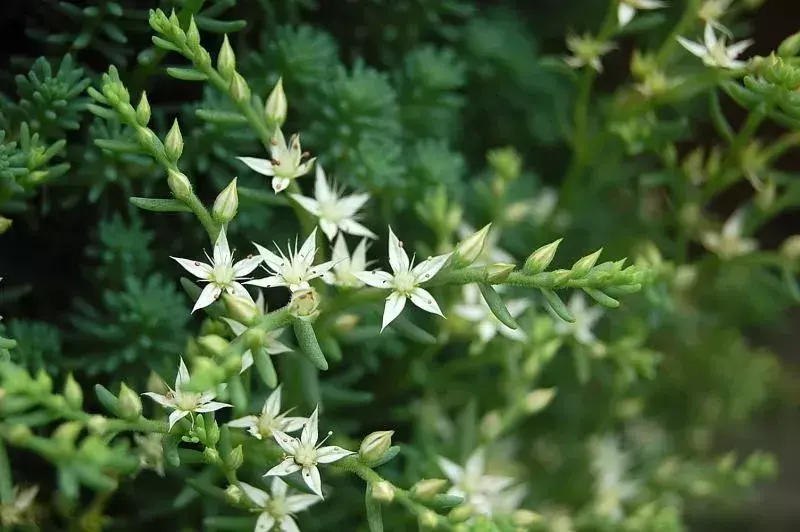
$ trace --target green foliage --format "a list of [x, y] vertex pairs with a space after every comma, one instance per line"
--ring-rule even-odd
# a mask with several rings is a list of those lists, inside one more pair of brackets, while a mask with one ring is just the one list
[[16, 340], [17, 344], [12, 351], [10, 357], [11, 361], [32, 372], [43, 371], [55, 376], [59, 375], [63, 371], [64, 363], [62, 352], [62, 335], [58, 328], [45, 322], [20, 320], [12, 319], [7, 323], [7, 335]]

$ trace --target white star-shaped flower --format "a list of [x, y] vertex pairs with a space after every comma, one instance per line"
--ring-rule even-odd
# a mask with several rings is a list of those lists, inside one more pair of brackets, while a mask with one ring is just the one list
[[603, 71], [601, 57], [615, 49], [617, 47], [612, 43], [598, 40], [589, 35], [580, 36], [578, 35], [569, 35], [566, 40], [567, 47], [573, 54], [564, 59], [567, 65], [574, 69], [578, 69], [587, 65], [599, 72]]
[[354, 194], [347, 196], [343, 196], [343, 190], [335, 185], [330, 186], [321, 165], [316, 166], [316, 176], [314, 193], [315, 197], [311, 198], [297, 194], [290, 195], [296, 201], [306, 210], [319, 219], [319, 225], [329, 240], [333, 239], [339, 231], [346, 233], [364, 237], [377, 238], [375, 234], [356, 221], [358, 217], [357, 211], [369, 200], [369, 194]]
[[291, 243], [287, 247], [288, 258], [276, 245], [279, 256], [258, 244], [254, 243], [260, 254], [265, 264], [265, 268], [271, 275], [265, 278], [251, 280], [246, 283], [266, 288], [281, 286], [286, 286], [293, 292], [298, 290], [310, 288], [309, 281], [319, 277], [334, 266], [334, 261], [329, 261], [313, 267], [316, 250], [316, 227], [298, 250], [296, 239], [293, 254], [291, 250]]
[[259, 416], [249, 415], [229, 422], [228, 426], [236, 428], [246, 428], [251, 435], [258, 439], [273, 437], [275, 430], [283, 433], [297, 431], [304, 426], [308, 420], [303, 417], [291, 417], [287, 416], [288, 412], [280, 413], [281, 403], [280, 397], [282, 385], [280, 385], [269, 395], [264, 404]]
[[355, 275], [367, 285], [379, 288], [386, 288], [392, 291], [386, 299], [382, 322], [382, 330], [401, 313], [407, 301], [410, 297], [413, 304], [426, 311], [444, 317], [436, 301], [430, 293], [418, 285], [433, 278], [442, 268], [450, 257], [451, 253], [432, 257], [414, 266], [393, 231], [389, 227], [389, 262], [394, 274], [378, 270], [360, 272]]
[[719, 233], [709, 231], [705, 232], [701, 235], [701, 240], [704, 246], [724, 260], [728, 260], [733, 258], [751, 253], [758, 249], [758, 243], [755, 239], [742, 237], [744, 218], [744, 210], [740, 209], [732, 214], [725, 223]]
[[[523, 342], [528, 338], [521, 329], [512, 329], [498, 320], [491, 311], [483, 299], [477, 285], [464, 285], [463, 292], [464, 301], [454, 306], [454, 312], [460, 317], [476, 324], [476, 330], [481, 343], [485, 344], [492, 340], [498, 333], [514, 341]], [[522, 314], [530, 305], [529, 301], [520, 299], [507, 302], [506, 306], [510, 314], [515, 318]]]
[[316, 494], [322, 497], [322, 487], [318, 464], [326, 464], [334, 462], [355, 453], [337, 446], [321, 446], [324, 441], [318, 443], [318, 408], [315, 408], [303, 429], [299, 439], [290, 436], [283, 432], [273, 430], [273, 435], [276, 441], [287, 454], [282, 462], [269, 470], [264, 476], [285, 476], [300, 471], [303, 479], [308, 487]]
[[355, 275], [365, 270], [368, 266], [366, 255], [367, 239], [365, 238], [358, 244], [351, 257], [344, 238], [340, 233], [334, 244], [332, 252], [332, 260], [334, 264], [333, 268], [321, 276], [324, 282], [331, 285], [355, 288], [363, 286], [365, 284]]
[[706, 66], [730, 69], [739, 69], [746, 66], [746, 61], [737, 60], [737, 57], [753, 44], [753, 40], [746, 40], [726, 46], [726, 36], [724, 35], [717, 37], [711, 24], [706, 24], [704, 31], [704, 43], [694, 42], [679, 36], [676, 38], [681, 45], [694, 55], [702, 59]]
[[[479, 514], [490, 515], [500, 509], [495, 505], [504, 499], [508, 494], [513, 494], [518, 504], [524, 496], [524, 492], [520, 495], [519, 490], [508, 490], [516, 481], [512, 478], [485, 474], [485, 453], [483, 448], [478, 448], [469, 458], [463, 467], [441, 456], [436, 459], [441, 470], [453, 485], [448, 491], [447, 494], [463, 497], [465, 503], [473, 506]], [[502, 507], [504, 511], [511, 505], [504, 501]]]
[[299, 134], [292, 135], [288, 147], [282, 131], [278, 127], [271, 141], [270, 154], [271, 160], [249, 157], [236, 157], [257, 173], [267, 176], [272, 176], [272, 188], [276, 194], [286, 189], [293, 180], [308, 173], [317, 158], [302, 160], [308, 155], [303, 152], [300, 143]]
[[316, 495], [302, 494], [288, 495], [288, 485], [276, 476], [271, 483], [270, 494], [251, 485], [240, 481], [239, 486], [247, 497], [259, 509], [260, 513], [253, 532], [261, 532], [276, 531], [285, 532], [301, 532], [293, 518], [293, 514], [306, 509], [322, 499]]
[[572, 324], [556, 317], [555, 326], [556, 332], [561, 335], [573, 336], [579, 342], [586, 345], [594, 343], [596, 338], [592, 331], [593, 326], [604, 314], [603, 310], [598, 306], [587, 307], [586, 300], [582, 292], [574, 291], [567, 306], [575, 320]]
[[[264, 341], [264, 347], [267, 353], [271, 355], [275, 355], [292, 351], [292, 349], [278, 340], [285, 329], [284, 328], [267, 331]], [[247, 326], [232, 319], [224, 317], [222, 319], [228, 324], [234, 334], [238, 337], [248, 330]], [[254, 364], [253, 352], [249, 348], [242, 356], [242, 365], [240, 373], [244, 372]], [[265, 315], [267, 310], [263, 292], [259, 289], [256, 301], [256, 307], [260, 316]]]
[[39, 486], [34, 486], [24, 489], [19, 486], [14, 486], [12, 491], [10, 500], [0, 503], [0, 525], [5, 529], [16, 529], [14, 525], [20, 525], [33, 524], [34, 514], [34, 503], [39, 490]]
[[590, 445], [591, 467], [595, 477], [596, 509], [599, 513], [606, 516], [615, 521], [621, 520], [624, 516], [623, 503], [637, 495], [639, 488], [639, 483], [626, 478], [629, 459], [628, 455], [621, 450], [617, 441], [613, 436], [607, 435], [592, 441]]
[[627, 25], [632, 20], [635, 15], [637, 10], [653, 10], [662, 8], [666, 6], [665, 2], [658, 0], [620, 0], [617, 13], [620, 27]]
[[250, 295], [240, 282], [258, 266], [262, 259], [258, 256], [245, 258], [235, 263], [227, 241], [225, 229], [222, 227], [215, 243], [213, 251], [213, 259], [207, 256], [210, 264], [188, 259], [173, 257], [180, 265], [200, 280], [210, 283], [204, 287], [193, 308], [192, 312], [210, 305], [220, 296], [223, 291], [248, 300], [252, 300]]
[[728, 11], [733, 0], [706, 0], [701, 6], [698, 12], [698, 17], [705, 22], [721, 32], [730, 36], [731, 32], [720, 22], [723, 16], [728, 13]]
[[187, 416], [196, 413], [213, 412], [233, 405], [212, 401], [216, 396], [215, 391], [207, 391], [200, 393], [184, 391], [183, 387], [190, 381], [190, 375], [183, 359], [181, 358], [174, 389], [170, 389], [166, 395], [150, 392], [143, 393], [162, 406], [175, 410], [169, 416], [169, 431], [180, 420]]

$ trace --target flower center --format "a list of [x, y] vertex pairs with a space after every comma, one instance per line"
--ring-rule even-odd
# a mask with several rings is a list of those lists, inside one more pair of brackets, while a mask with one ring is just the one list
[[305, 467], [311, 467], [315, 465], [317, 456], [317, 451], [315, 447], [311, 445], [301, 445], [294, 456], [294, 461], [299, 465]]
[[232, 267], [228, 266], [215, 266], [211, 273], [211, 281], [221, 287], [228, 286], [234, 279], [234, 271]]
[[268, 438], [272, 436], [272, 427], [274, 419], [272, 416], [267, 413], [263, 413], [258, 419], [256, 427], [258, 431], [263, 437]]
[[273, 498], [267, 502], [267, 511], [277, 522], [289, 515], [288, 514], [284, 499]]
[[343, 214], [339, 204], [335, 201], [327, 201], [319, 204], [320, 209], [321, 217], [335, 223], [337, 223], [341, 221], [343, 217]]
[[406, 294], [413, 290], [416, 286], [416, 277], [409, 271], [405, 271], [403, 272], [399, 272], [395, 274], [393, 283], [396, 291], [402, 294]]
[[179, 410], [186, 411], [193, 411], [197, 408], [199, 400], [199, 394], [193, 393], [182, 393], [177, 396], [176, 405]]

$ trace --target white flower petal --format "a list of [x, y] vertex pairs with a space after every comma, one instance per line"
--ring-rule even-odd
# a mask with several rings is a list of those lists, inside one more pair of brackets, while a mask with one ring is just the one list
[[190, 381], [190, 375], [188, 369], [182, 357], [179, 360], [179, 366], [177, 376], [176, 374], [175, 389], [177, 391], [181, 391], [185, 385]]
[[332, 261], [328, 261], [321, 264], [312, 267], [308, 269], [307, 279], [310, 280], [320, 276], [327, 271], [334, 267], [335, 263]]
[[141, 395], [147, 396], [152, 399], [162, 406], [167, 407], [174, 407], [174, 401], [170, 398], [166, 396], [157, 393], [151, 392], [146, 392]]
[[276, 195], [287, 188], [291, 182], [290, 178], [280, 177], [274, 177], [272, 180], [271, 185]]
[[689, 40], [679, 36], [675, 38], [684, 48], [694, 55], [698, 57], [703, 58], [707, 57], [708, 53], [706, 48], [700, 44]]
[[208, 284], [203, 289], [192, 310], [192, 313], [198, 310], [206, 307], [214, 303], [220, 295], [222, 291], [220, 287], [214, 284]]
[[465, 475], [470, 478], [481, 478], [485, 470], [485, 454], [484, 450], [481, 446], [473, 452], [467, 460], [464, 467]]
[[267, 248], [256, 243], [253, 243], [257, 249], [262, 259], [268, 268], [274, 271], [278, 271], [286, 264], [286, 260], [282, 257], [278, 255], [267, 249]]
[[731, 45], [727, 49], [727, 53], [730, 58], [735, 58], [737, 57], [752, 45], [754, 41], [748, 39]]
[[357, 236], [372, 238], [377, 238], [377, 235], [361, 224], [351, 219], [345, 219], [340, 222], [339, 226], [343, 232]]
[[234, 276], [238, 278], [249, 274], [254, 271], [263, 260], [261, 256], [254, 256], [248, 257], [237, 262], [233, 266]]
[[232, 407], [231, 404], [219, 402], [212, 401], [198, 407], [195, 412], [203, 413], [212, 412], [228, 407]]
[[276, 476], [272, 479], [270, 486], [270, 490], [273, 497], [277, 499], [281, 500], [285, 499], [288, 491], [288, 486], [280, 477]]
[[285, 502], [287, 510], [291, 513], [295, 513], [306, 509], [314, 504], [320, 502], [320, 498], [314, 495], [302, 494], [294, 495], [287, 497]]
[[319, 202], [326, 203], [336, 199], [336, 196], [331, 189], [328, 183], [323, 169], [321, 165], [317, 165], [316, 169], [314, 195]]
[[249, 348], [242, 356], [241, 360], [241, 364], [240, 373], [241, 374], [248, 370], [254, 363], [252, 351]]
[[378, 270], [373, 271], [352, 272], [354, 276], [366, 284], [373, 287], [380, 288], [391, 288], [392, 286], [393, 276], [389, 273]]
[[244, 482], [239, 482], [239, 486], [244, 493], [253, 503], [262, 508], [266, 506], [267, 502], [270, 498], [268, 493], [251, 485]]
[[432, 295], [425, 289], [418, 287], [409, 293], [409, 297], [414, 305], [430, 313], [436, 314], [443, 317], [441, 310]]
[[213, 254], [213, 258], [214, 266], [227, 265], [232, 262], [232, 257], [228, 243], [224, 226], [220, 231], [214, 245]]
[[301, 442], [306, 445], [316, 445], [318, 440], [318, 408], [317, 406], [309, 417], [307, 422], [302, 431], [300, 439]]
[[293, 350], [289, 347], [281, 342], [276, 340], [272, 340], [265, 346], [266, 352], [270, 355], [275, 355], [283, 353], [292, 352]]
[[262, 287], [263, 288], [269, 288], [281, 286], [286, 286], [286, 281], [280, 276], [272, 276], [264, 278], [258, 279], [253, 279], [245, 282], [244, 284]]
[[280, 447], [289, 454], [294, 455], [299, 447], [300, 445], [300, 441], [278, 430], [273, 430], [272, 432], [273, 437]]
[[290, 197], [294, 200], [304, 209], [313, 215], [319, 217], [320, 215], [319, 203], [314, 199], [310, 198], [297, 194], [291, 194]]
[[294, 260], [299, 262], [307, 267], [309, 267], [313, 262], [314, 257], [316, 253], [316, 229], [315, 227], [306, 239], [300, 249], [295, 255]]
[[308, 487], [321, 498], [323, 497], [321, 480], [319, 471], [317, 467], [311, 466], [312, 467], [302, 468], [302, 477]]
[[294, 462], [293, 458], [286, 458], [279, 464], [275, 466], [266, 472], [263, 476], [285, 476], [294, 473], [302, 468]]
[[618, 20], [620, 27], [627, 25], [631, 21], [635, 14], [635, 9], [627, 3], [621, 2], [618, 8]]
[[170, 257], [179, 263], [183, 268], [199, 279], [204, 280], [209, 280], [212, 272], [212, 267], [208, 264], [197, 261], [175, 257]]
[[317, 450], [317, 462], [325, 464], [334, 462], [355, 453], [337, 446], [325, 446], [327, 447], [322, 447]]
[[238, 282], [232, 281], [226, 288], [226, 292], [235, 296], [239, 298], [243, 299], [252, 303], [253, 302], [252, 298], [249, 293], [244, 286]]
[[[280, 532], [301, 532], [297, 525], [291, 516], [282, 516], [279, 526], [280, 528]], [[312, 497], [318, 500], [318, 497], [309, 495], [309, 497]]]
[[323, 232], [326, 236], [329, 241], [334, 239], [339, 230], [339, 226], [334, 222], [324, 218], [320, 218], [319, 225]]
[[179, 410], [175, 410], [169, 415], [168, 422], [169, 422], [168, 431], [172, 429], [176, 423], [188, 415], [190, 415], [188, 411]]
[[307, 423], [308, 419], [303, 417], [285, 417], [281, 419], [282, 428], [280, 429], [284, 432], [293, 432], [299, 430]]
[[392, 292], [386, 299], [382, 320], [382, 324], [381, 331], [383, 331], [387, 325], [393, 321], [402, 311], [406, 303], [406, 296], [400, 294], [396, 292]]
[[275, 389], [268, 397], [265, 402], [262, 408], [262, 413], [267, 413], [273, 418], [277, 417], [280, 413], [281, 395], [282, 385], [278, 385]]
[[351, 271], [362, 271], [366, 269], [366, 255], [367, 241], [364, 237], [359, 243], [354, 251], [352, 256], [350, 260], [350, 265]]
[[237, 336], [241, 335], [244, 331], [248, 330], [246, 326], [230, 318], [222, 317], [222, 320], [227, 324], [228, 324], [234, 334]]
[[452, 253], [432, 257], [420, 263], [413, 268], [412, 272], [418, 283], [423, 283], [433, 278], [444, 266], [452, 254]]
[[408, 256], [401, 243], [390, 227], [389, 230], [389, 259], [390, 265], [395, 273], [400, 272], [408, 271], [410, 267], [410, 264]]
[[370, 195], [365, 193], [361, 194], [354, 194], [341, 198], [338, 203], [342, 210], [346, 213], [346, 217], [350, 218], [354, 216], [358, 210], [360, 210], [366, 203], [369, 199]]
[[260, 514], [255, 526], [254, 532], [268, 532], [272, 531], [275, 524], [275, 520], [268, 512], [264, 512]]
[[263, 175], [270, 176], [274, 175], [274, 171], [272, 163], [268, 160], [264, 159], [249, 157], [237, 157], [237, 159], [244, 163], [251, 169], [258, 173]]
[[230, 421], [227, 425], [234, 428], [248, 428], [254, 426], [258, 423], [258, 417], [254, 415], [249, 415]]
[[464, 470], [457, 464], [443, 457], [437, 457], [437, 463], [444, 474], [453, 484], [458, 484], [464, 476]]

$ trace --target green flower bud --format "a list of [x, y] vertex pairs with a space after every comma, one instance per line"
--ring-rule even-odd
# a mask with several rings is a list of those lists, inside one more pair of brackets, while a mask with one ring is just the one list
[[9, 442], [15, 445], [19, 446], [23, 445], [33, 436], [31, 430], [26, 426], [17, 424], [12, 426], [8, 431], [7, 435]]
[[539, 514], [529, 510], [522, 509], [512, 512], [512, 521], [515, 526], [522, 527], [530, 527], [542, 521], [542, 516]]
[[503, 424], [501, 415], [498, 411], [493, 410], [486, 413], [482, 419], [480, 425], [480, 434], [486, 439], [491, 441], [497, 438], [501, 433]]
[[484, 249], [489, 231], [491, 227], [491, 223], [485, 226], [462, 241], [457, 245], [452, 257], [451, 262], [454, 268], [462, 268], [470, 265], [480, 256]]
[[230, 45], [227, 35], [225, 35], [217, 59], [217, 69], [224, 79], [231, 81], [236, 71], [236, 60], [234, 52]]
[[9, 219], [1, 215], [0, 216], [0, 234], [2, 234], [8, 230], [11, 226], [13, 222]]
[[782, 244], [780, 248], [780, 253], [787, 258], [792, 261], [800, 260], [800, 235], [792, 235], [785, 240]]
[[218, 465], [221, 461], [219, 453], [217, 450], [211, 447], [206, 447], [203, 451], [203, 457], [206, 463], [213, 465]]
[[797, 32], [782, 41], [778, 48], [778, 55], [784, 58], [792, 58], [796, 56], [800, 53], [800, 32]]
[[602, 251], [602, 247], [595, 252], [576, 261], [571, 270], [574, 278], [583, 277], [587, 275], [598, 259]]
[[225, 499], [233, 505], [237, 505], [242, 501], [243, 493], [239, 487], [234, 485], [229, 485], [225, 491]]
[[431, 510], [425, 509], [420, 512], [419, 517], [419, 521], [420, 527], [433, 529], [438, 526], [438, 515]]
[[501, 262], [493, 264], [487, 267], [487, 282], [491, 284], [498, 284], [504, 281], [515, 268], [514, 264]]
[[393, 501], [396, 493], [395, 487], [390, 483], [386, 481], [380, 481], [372, 484], [372, 497], [379, 501], [388, 503]]
[[444, 490], [448, 483], [447, 480], [439, 478], [433, 478], [431, 479], [423, 479], [417, 482], [411, 489], [412, 494], [417, 498], [421, 500], [427, 500], [431, 499]]
[[83, 423], [76, 421], [71, 421], [60, 424], [54, 431], [51, 438], [56, 441], [58, 445], [59, 445], [66, 449], [73, 447], [75, 442], [83, 429]]
[[101, 415], [92, 415], [87, 424], [88, 430], [94, 434], [100, 435], [104, 435], [107, 431], [109, 422], [108, 418]]
[[81, 388], [71, 373], [67, 376], [63, 394], [67, 404], [74, 409], [81, 409], [83, 404], [83, 393]]
[[250, 89], [246, 81], [239, 73], [235, 72], [231, 81], [230, 88], [230, 96], [236, 101], [244, 101], [250, 98]]
[[142, 126], [146, 126], [149, 122], [151, 115], [151, 109], [147, 97], [146, 92], [143, 91], [140, 101], [136, 108], [136, 119], [138, 124]]
[[316, 315], [320, 301], [317, 292], [312, 288], [304, 290], [299, 290], [293, 293], [289, 305], [289, 311], [292, 316], [299, 318], [311, 318]]
[[515, 148], [510, 147], [496, 149], [490, 150], [487, 155], [487, 159], [489, 164], [500, 179], [506, 182], [510, 182], [515, 180], [520, 176], [522, 165], [522, 160]]
[[252, 324], [256, 317], [260, 315], [259, 310], [255, 304], [247, 299], [223, 292], [222, 298], [228, 311], [229, 317], [235, 321], [248, 326]]
[[221, 434], [221, 431], [219, 426], [215, 419], [212, 418], [211, 422], [206, 428], [206, 441], [208, 445], [212, 447], [216, 447], [219, 442]]
[[454, 523], [459, 523], [464, 522], [470, 518], [474, 513], [474, 508], [469, 505], [461, 505], [451, 510], [448, 516], [449, 520]]
[[172, 161], [176, 161], [181, 157], [182, 151], [184, 146], [182, 136], [177, 119], [176, 119], [166, 137], [164, 147], [167, 157]]
[[117, 398], [118, 400], [118, 412], [121, 418], [130, 421], [138, 420], [142, 413], [142, 405], [141, 400], [138, 394], [130, 388], [123, 382], [120, 387], [120, 391]]
[[234, 178], [228, 186], [217, 196], [212, 209], [212, 217], [219, 223], [225, 224], [230, 222], [236, 216], [238, 205], [237, 178]]
[[[152, 150], [160, 150], [162, 146], [160, 141], [153, 131], [147, 128], [139, 128], [137, 131], [137, 136], [139, 143], [149, 151]], [[135, 112], [133, 112], [133, 108], [131, 108], [131, 113], [135, 116]]]
[[195, 21], [193, 15], [190, 20], [189, 28], [186, 33], [187, 44], [193, 52], [200, 48], [200, 36], [198, 28]]
[[547, 407], [554, 397], [556, 393], [556, 388], [545, 388], [531, 391], [524, 397], [522, 406], [525, 412], [529, 414], [537, 413]]
[[524, 273], [532, 275], [545, 271], [552, 261], [555, 255], [559, 245], [563, 239], [559, 239], [539, 248], [530, 255], [523, 266]]
[[268, 122], [274, 126], [281, 127], [284, 123], [286, 119], [288, 111], [288, 102], [283, 87], [282, 76], [278, 81], [268, 97], [265, 106], [265, 112]]
[[168, 185], [173, 194], [177, 199], [185, 201], [189, 199], [193, 193], [191, 184], [186, 175], [179, 171], [169, 170], [168, 175]]
[[377, 431], [370, 434], [363, 439], [360, 446], [359, 453], [362, 460], [369, 464], [376, 462], [382, 458], [391, 445], [394, 431]]
[[211, 354], [215, 356], [223, 356], [229, 348], [229, 342], [225, 339], [218, 335], [210, 334], [198, 338], [198, 343]]
[[36, 378], [36, 385], [40, 392], [44, 394], [49, 394], [52, 390], [52, 378], [42, 369], [37, 373]]
[[225, 370], [211, 359], [207, 357], [198, 357], [194, 359], [192, 376], [187, 391], [201, 392], [212, 388], [225, 381]]
[[226, 464], [229, 469], [235, 470], [239, 469], [242, 465], [244, 460], [243, 452], [243, 448], [241, 444], [240, 444], [231, 451], [226, 460]]

